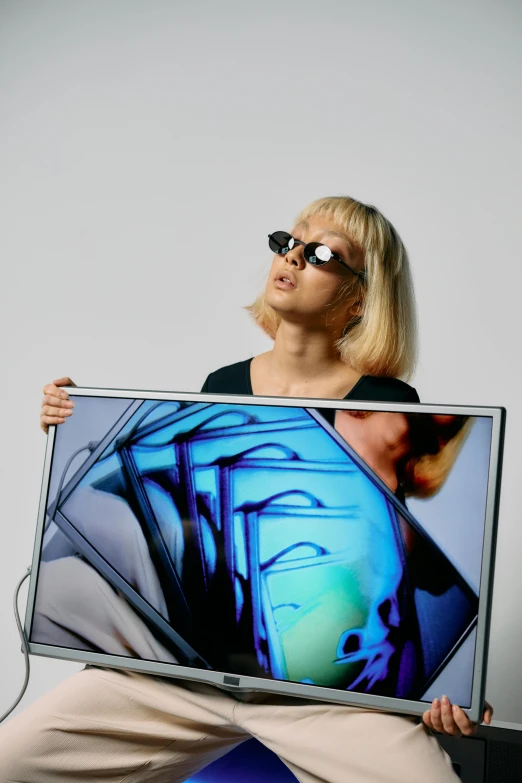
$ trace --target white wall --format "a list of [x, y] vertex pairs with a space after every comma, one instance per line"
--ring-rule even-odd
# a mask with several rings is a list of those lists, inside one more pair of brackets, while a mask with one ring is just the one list
[[[271, 257], [265, 239], [270, 230], [287, 227], [301, 207], [318, 196], [346, 193], [375, 204], [396, 224], [412, 256], [420, 313], [422, 362], [414, 382], [425, 402], [506, 405], [508, 418], [488, 693], [500, 722], [522, 724], [521, 621], [518, 607], [522, 586], [519, 440], [522, 434], [522, 408], [519, 403], [522, 290], [521, 257], [521, 124], [522, 6], [517, 1], [357, 2], [175, 2], [171, 0], [5, 0], [0, 5], [0, 201], [2, 449], [0, 455], [3, 542], [0, 552], [0, 713], [12, 702], [23, 679], [23, 663], [11, 606], [13, 588], [31, 560], [45, 440], [37, 425], [42, 385], [66, 373], [80, 385], [197, 390], [209, 371], [265, 349], [268, 343], [241, 309], [261, 287]], [[25, 705], [79, 667], [75, 664], [36, 658]]]

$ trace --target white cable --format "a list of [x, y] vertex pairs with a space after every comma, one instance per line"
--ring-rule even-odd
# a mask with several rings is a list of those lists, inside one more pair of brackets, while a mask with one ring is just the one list
[[16, 588], [14, 596], [14, 609], [15, 617], [22, 644], [22, 649], [25, 661], [25, 679], [21, 691], [13, 704], [4, 714], [0, 716], [0, 724], [4, 721], [17, 706], [25, 694], [29, 680], [30, 674], [30, 663], [27, 640], [25, 634], [18, 611], [18, 597], [20, 589], [24, 581], [31, 574], [31, 570], [29, 567], [27, 572], [19, 582]]

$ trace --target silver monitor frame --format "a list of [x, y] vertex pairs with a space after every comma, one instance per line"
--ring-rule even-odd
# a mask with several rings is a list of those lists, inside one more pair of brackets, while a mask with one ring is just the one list
[[[492, 417], [491, 441], [479, 599], [471, 706], [463, 710], [473, 722], [481, 722], [484, 701], [493, 586], [495, 552], [505, 421], [505, 409], [501, 407], [448, 405], [412, 403], [361, 402], [353, 400], [338, 400], [193, 393], [67, 387], [70, 396], [107, 397], [140, 400], [210, 402], [289, 407], [380, 411]], [[246, 676], [211, 670], [59, 647], [28, 642], [29, 654], [79, 662], [106, 668], [119, 668], [159, 676], [205, 683], [232, 691], [262, 691], [268, 693], [350, 705], [405, 714], [421, 715], [429, 706], [426, 702], [409, 700], [338, 690], [327, 687]], [[56, 426], [50, 426], [48, 432], [25, 621], [25, 638], [30, 639], [37, 584], [38, 568], [48, 502], [48, 494]]]

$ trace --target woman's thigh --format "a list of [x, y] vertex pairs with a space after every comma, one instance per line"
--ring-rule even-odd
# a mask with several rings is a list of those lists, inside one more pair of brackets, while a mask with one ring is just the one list
[[458, 779], [454, 772], [449, 758], [423, 724], [400, 716], [345, 706], [289, 699], [270, 699], [261, 705], [239, 704], [236, 710], [236, 723], [261, 741], [278, 755], [289, 767], [301, 783], [420, 783], [457, 783]]
[[146, 675], [106, 669], [88, 668], [74, 675], [0, 728], [0, 783], [124, 783], [172, 783], [184, 780], [247, 738], [244, 732], [235, 728], [232, 722], [234, 701], [227, 695], [207, 686], [192, 685], [185, 687]]

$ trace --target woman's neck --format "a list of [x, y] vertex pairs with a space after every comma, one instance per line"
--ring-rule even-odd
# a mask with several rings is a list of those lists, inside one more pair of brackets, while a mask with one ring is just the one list
[[326, 397], [341, 398], [345, 396], [361, 376], [342, 360], [335, 346], [335, 336], [323, 330], [308, 330], [299, 325], [282, 322], [277, 332], [273, 349], [255, 358], [251, 366], [251, 379], [254, 394], [262, 394], [280, 396]]

